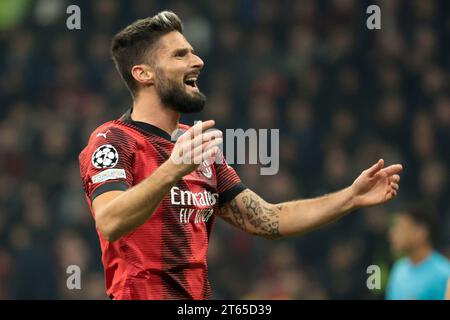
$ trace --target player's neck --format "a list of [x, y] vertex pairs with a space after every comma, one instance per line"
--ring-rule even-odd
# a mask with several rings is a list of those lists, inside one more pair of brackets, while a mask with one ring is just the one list
[[425, 243], [415, 248], [409, 255], [409, 257], [412, 263], [416, 265], [422, 262], [428, 258], [432, 253], [433, 249], [432, 246], [427, 243]]
[[136, 98], [133, 104], [133, 111], [131, 117], [133, 121], [138, 121], [150, 124], [159, 128], [165, 131], [171, 135], [178, 127], [180, 115], [179, 113], [173, 110], [162, 105], [161, 101], [158, 98], [151, 95], [141, 95], [137, 98]]

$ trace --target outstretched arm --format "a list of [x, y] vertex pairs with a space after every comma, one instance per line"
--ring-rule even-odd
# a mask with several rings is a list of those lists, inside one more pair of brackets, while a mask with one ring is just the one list
[[277, 204], [268, 203], [251, 190], [247, 189], [239, 194], [232, 200], [221, 207], [218, 214], [221, 218], [244, 231], [270, 239], [275, 239], [285, 236], [291, 236], [301, 234], [325, 225], [339, 218], [354, 209], [381, 204], [395, 197], [398, 191], [400, 178], [399, 174], [403, 167], [398, 164], [384, 168], [384, 162], [381, 158], [376, 164], [361, 173], [351, 186], [337, 192], [317, 198], [293, 201]]

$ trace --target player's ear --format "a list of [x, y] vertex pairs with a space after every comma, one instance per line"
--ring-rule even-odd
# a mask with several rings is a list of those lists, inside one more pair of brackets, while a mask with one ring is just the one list
[[154, 84], [154, 73], [152, 69], [149, 65], [145, 64], [141, 64], [137, 65], [134, 65], [131, 70], [131, 73], [134, 79], [144, 86], [149, 86]]

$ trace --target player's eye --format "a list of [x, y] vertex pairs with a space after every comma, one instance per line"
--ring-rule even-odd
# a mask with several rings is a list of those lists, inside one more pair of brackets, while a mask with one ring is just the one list
[[179, 50], [175, 52], [174, 56], [177, 57], [182, 57], [186, 56], [187, 52], [187, 50]]

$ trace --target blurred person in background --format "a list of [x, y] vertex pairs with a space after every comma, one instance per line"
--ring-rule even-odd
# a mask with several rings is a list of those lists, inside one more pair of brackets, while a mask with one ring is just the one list
[[397, 261], [394, 265], [388, 281], [386, 298], [390, 300], [442, 300], [445, 296], [447, 281], [450, 276], [450, 263], [448, 259], [436, 251], [434, 246], [434, 242], [436, 238], [436, 218], [428, 209], [422, 206], [415, 206], [396, 215], [393, 226], [390, 231], [390, 238], [392, 250], [396, 254], [401, 254], [406, 256]]
[[450, 276], [447, 284], [446, 294], [445, 298], [446, 300], [450, 300]]

